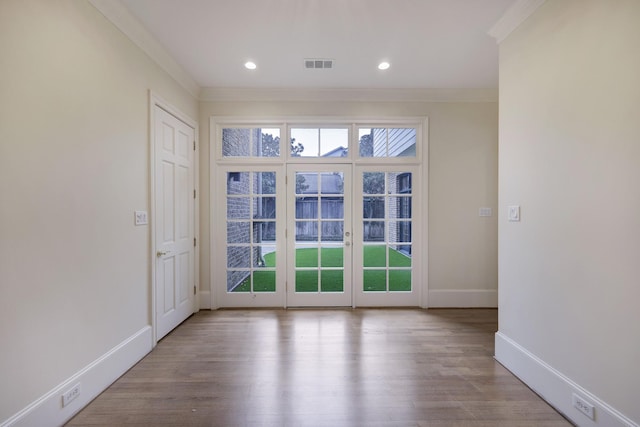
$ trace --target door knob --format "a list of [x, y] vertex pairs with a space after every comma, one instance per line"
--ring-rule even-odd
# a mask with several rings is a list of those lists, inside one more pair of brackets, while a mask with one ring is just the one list
[[168, 251], [158, 251], [156, 255], [158, 257], [160, 257], [168, 254], [170, 252]]
[[350, 232], [345, 232], [345, 236], [348, 237], [350, 236]]

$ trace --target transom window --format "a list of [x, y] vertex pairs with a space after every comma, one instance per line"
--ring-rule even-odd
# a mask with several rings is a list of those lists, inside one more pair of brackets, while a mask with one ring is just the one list
[[273, 122], [262, 126], [255, 124], [239, 125], [218, 125], [217, 130], [219, 144], [218, 149], [218, 156], [220, 160], [270, 158], [274, 161], [300, 159], [335, 159], [370, 160], [392, 158], [418, 159], [417, 146], [419, 124], [406, 126], [388, 127], [373, 125], [349, 124], [334, 126], [290, 125]]

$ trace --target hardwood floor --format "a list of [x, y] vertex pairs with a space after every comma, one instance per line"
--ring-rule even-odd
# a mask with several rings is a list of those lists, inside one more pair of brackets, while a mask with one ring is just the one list
[[493, 359], [493, 342], [497, 324], [497, 311], [492, 309], [438, 310], [399, 309], [291, 310], [235, 310], [203, 311], [193, 316], [162, 340], [154, 350], [69, 422], [69, 426], [385, 426], [492, 426], [565, 426], [572, 425]]

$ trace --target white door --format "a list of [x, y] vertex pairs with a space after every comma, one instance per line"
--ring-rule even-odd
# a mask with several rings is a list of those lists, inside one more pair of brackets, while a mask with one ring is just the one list
[[416, 260], [421, 260], [419, 240], [421, 231], [420, 169], [415, 166], [403, 165], [399, 166], [357, 166], [355, 172], [355, 194], [353, 248], [354, 282], [355, 306], [420, 306], [421, 265]]
[[289, 164], [287, 170], [287, 306], [352, 306], [351, 269], [351, 165], [343, 165]]
[[159, 107], [155, 106], [154, 139], [155, 167], [155, 228], [156, 272], [155, 277], [156, 339], [160, 339], [182, 322], [194, 312], [195, 302], [194, 258], [195, 254], [194, 217], [195, 202], [194, 183], [194, 149], [195, 133], [194, 129]]

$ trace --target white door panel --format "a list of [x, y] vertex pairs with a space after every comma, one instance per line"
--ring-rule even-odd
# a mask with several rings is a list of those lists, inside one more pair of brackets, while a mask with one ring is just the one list
[[195, 204], [193, 195], [194, 183], [194, 153], [193, 149], [194, 129], [156, 106], [155, 111], [155, 192], [155, 223], [156, 267], [156, 339], [160, 339], [194, 312], [194, 252], [194, 214]]

